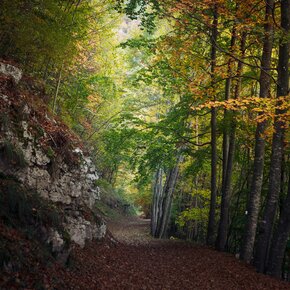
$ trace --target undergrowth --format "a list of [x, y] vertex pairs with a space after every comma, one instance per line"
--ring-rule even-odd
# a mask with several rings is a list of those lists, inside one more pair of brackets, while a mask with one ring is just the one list
[[98, 210], [107, 217], [112, 219], [116, 219], [123, 215], [135, 215], [136, 211], [133, 205], [127, 200], [125, 195], [123, 191], [119, 189], [115, 189], [110, 183], [103, 179], [101, 179], [96, 182], [96, 185], [100, 187], [101, 193], [101, 200], [97, 202], [96, 206]]

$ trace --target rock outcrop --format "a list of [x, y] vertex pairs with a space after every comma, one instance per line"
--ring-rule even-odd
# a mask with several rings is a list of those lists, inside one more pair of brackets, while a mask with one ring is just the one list
[[[91, 158], [83, 153], [81, 142], [75, 142], [76, 138], [63, 123], [52, 118], [44, 106], [39, 108], [29, 102], [27, 98], [16, 86], [22, 76], [21, 70], [11, 65], [0, 62], [0, 77], [3, 76], [5, 84], [0, 87], [0, 173], [16, 177], [25, 186], [35, 191], [62, 209], [64, 213], [64, 226], [71, 240], [83, 247], [86, 241], [103, 238], [106, 232], [106, 226], [101, 217], [94, 213], [95, 203], [100, 197], [99, 189], [96, 183], [98, 176], [95, 166]], [[61, 251], [63, 244], [63, 236], [52, 228], [47, 242], [51, 244], [54, 251]], [[10, 78], [13, 84], [6, 85]], [[14, 93], [10, 92], [12, 85]]]
[[0, 62], [0, 74], [2, 74], [9, 77], [12, 77], [15, 82], [16, 83], [17, 83], [21, 80], [22, 76], [22, 71], [18, 68], [17, 67], [7, 63]]

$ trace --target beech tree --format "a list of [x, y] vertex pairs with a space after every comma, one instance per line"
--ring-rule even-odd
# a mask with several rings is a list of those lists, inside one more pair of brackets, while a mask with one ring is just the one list
[[[265, 140], [263, 135], [267, 125], [267, 121], [262, 121], [257, 124], [255, 139], [255, 152], [252, 181], [246, 213], [247, 219], [241, 253], [241, 259], [250, 262], [252, 258], [259, 212], [260, 206], [260, 198], [263, 179], [264, 161]], [[259, 83], [260, 85], [260, 92], [259, 94], [260, 98], [269, 98], [270, 94], [271, 78], [271, 59], [273, 43], [273, 22], [272, 18], [274, 6], [274, 1], [270, 0], [266, 1], [264, 35], [262, 59], [261, 60], [261, 67]]]
[[[259, 238], [256, 247], [255, 264], [259, 272], [264, 272], [266, 266], [268, 262], [268, 258], [277, 207], [281, 185], [281, 175], [283, 158], [285, 143], [285, 122], [279, 117], [287, 111], [276, 108], [274, 124], [274, 131], [272, 141], [272, 150], [270, 168], [268, 194], [266, 199], [266, 203], [262, 219], [260, 223], [259, 232]], [[290, 24], [290, 0], [281, 0], [281, 36], [279, 48], [278, 72], [277, 87], [277, 103], [281, 102], [278, 98], [287, 96], [289, 93], [289, 48], [290, 44], [289, 40]], [[281, 231], [285, 231], [284, 240], [280, 246], [280, 254], [272, 252], [270, 266], [271, 272], [276, 275], [280, 274], [285, 244], [287, 241], [287, 234], [288, 232], [287, 225], [284, 224], [285, 228]], [[286, 224], [285, 217], [287, 210], [287, 199], [281, 216], [280, 225], [285, 222]], [[277, 251], [278, 244], [279, 242], [275, 239], [272, 251]], [[276, 234], [281, 236], [281, 232]]]

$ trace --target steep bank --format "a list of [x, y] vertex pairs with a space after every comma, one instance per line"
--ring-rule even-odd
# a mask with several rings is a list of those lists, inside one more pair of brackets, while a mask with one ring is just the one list
[[[27, 260], [36, 242], [38, 249], [46, 250], [55, 258], [63, 263], [67, 262], [73, 243], [83, 247], [86, 243], [96, 239], [102, 239], [106, 233], [106, 225], [102, 217], [96, 209], [95, 204], [100, 198], [100, 191], [96, 183], [99, 177], [93, 161], [81, 142], [62, 121], [51, 114], [45, 104], [46, 96], [43, 89], [37, 85], [34, 81], [23, 75], [22, 71], [13, 64], [1, 60], [0, 65], [0, 179], [1, 207], [0, 211], [1, 241], [0, 250], [1, 269], [7, 272], [15, 273], [19, 272], [29, 265]], [[23, 259], [17, 259], [17, 253], [11, 243], [13, 239], [20, 242], [19, 247]], [[26, 243], [27, 248], [20, 246]], [[34, 235], [28, 235], [31, 231]], [[40, 260], [36, 263], [41, 264]]]

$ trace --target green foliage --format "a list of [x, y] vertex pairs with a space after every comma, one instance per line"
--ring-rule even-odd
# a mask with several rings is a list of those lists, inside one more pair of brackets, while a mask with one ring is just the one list
[[109, 218], [116, 219], [123, 215], [135, 215], [136, 213], [135, 209], [132, 205], [132, 201], [129, 201], [128, 196], [126, 190], [128, 189], [120, 187], [115, 188], [107, 181], [103, 179], [96, 180], [96, 185], [100, 187], [101, 193], [101, 200], [96, 202], [96, 209]]
[[48, 158], [49, 157], [51, 159], [55, 157], [55, 153], [53, 149], [50, 147], [49, 146], [46, 150], [46, 154]]
[[26, 62], [35, 65], [41, 65], [41, 61], [52, 60], [58, 63], [67, 56], [73, 56], [76, 51], [76, 43], [87, 33], [83, 33], [87, 30], [88, 22], [85, 16], [88, 12], [89, 4], [83, 4], [80, 6], [74, 6], [68, 1], [61, 1], [61, 2], [49, 0], [50, 1], [11, 1], [3, 0], [0, 5], [1, 32], [3, 36], [0, 46], [1, 55], [2, 54], [18, 58], [25, 58]]
[[192, 221], [207, 223], [209, 211], [210, 191], [201, 189], [202, 190], [196, 190], [198, 191], [193, 193], [192, 196], [194, 198], [198, 198], [199, 200], [199, 206], [197, 207], [193, 207], [187, 208], [181, 212], [179, 214], [176, 221], [177, 224], [182, 227], [186, 225], [187, 222]]
[[141, 23], [143, 28], [144, 28], [149, 32], [153, 32], [156, 27], [155, 20], [157, 15], [160, 10], [160, 2], [155, 0], [146, 1], [144, 0], [129, 0], [131, 1], [118, 0], [117, 3], [118, 1], [117, 7], [120, 12], [123, 11], [130, 17], [131, 20], [141, 18]]

